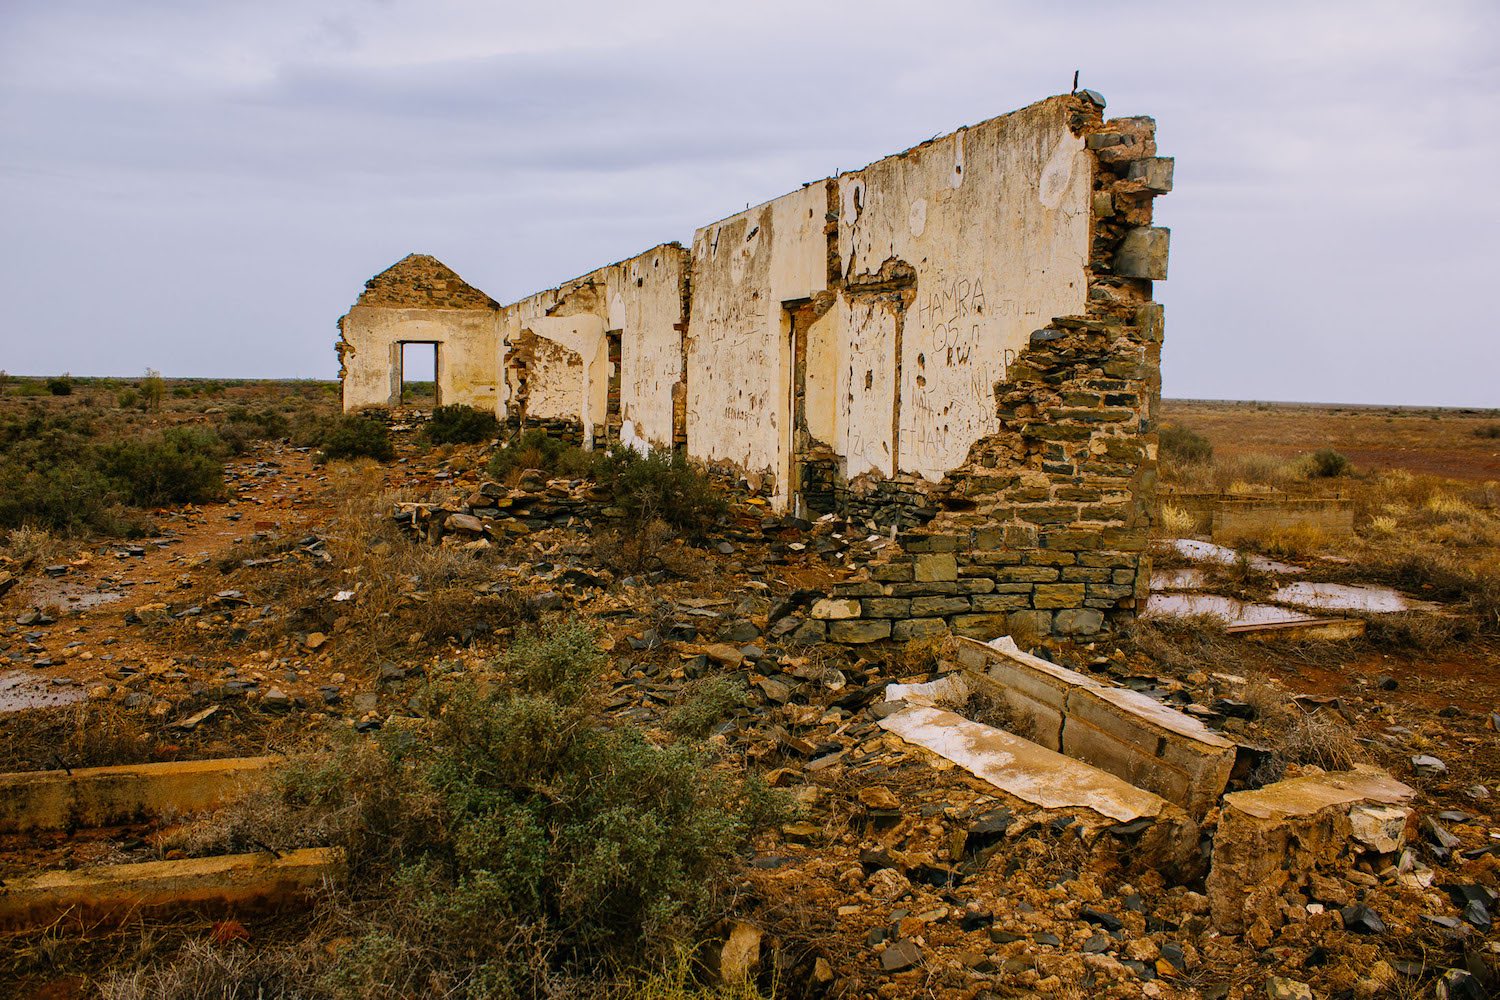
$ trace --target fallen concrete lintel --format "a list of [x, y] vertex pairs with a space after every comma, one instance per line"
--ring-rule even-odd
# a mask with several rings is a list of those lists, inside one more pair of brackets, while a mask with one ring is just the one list
[[301, 904], [326, 879], [337, 876], [343, 868], [343, 853], [334, 847], [293, 850], [278, 856], [269, 853], [105, 866], [69, 871], [51, 871], [27, 878], [8, 880], [0, 890], [0, 928], [11, 929], [49, 924], [61, 919], [90, 925], [116, 923], [137, 912], [156, 913], [186, 909], [231, 912], [257, 911]]
[[925, 706], [910, 706], [879, 721], [881, 727], [956, 764], [1007, 793], [1039, 807], [1049, 809], [1084, 808], [1115, 822], [1126, 823], [1142, 818], [1155, 819], [1173, 808], [1162, 798], [1096, 768], [999, 729], [977, 723], [949, 711]]
[[1215, 925], [1224, 933], [1241, 933], [1259, 923], [1263, 934], [1282, 923], [1285, 894], [1301, 887], [1316, 870], [1349, 864], [1357, 853], [1390, 854], [1400, 849], [1412, 813], [1407, 803], [1415, 791], [1377, 768], [1359, 765], [1352, 771], [1314, 774], [1278, 782], [1250, 791], [1225, 795], [1206, 886]]
[[1008, 640], [987, 644], [958, 638], [958, 658], [976, 687], [1005, 702], [1035, 742], [1087, 763], [1182, 806], [1196, 819], [1201, 819], [1217, 802], [1231, 777], [1236, 757], [1236, 745], [1193, 718], [1139, 692], [1103, 683], [1019, 650]]
[[0, 774], [0, 833], [10, 833], [117, 825], [164, 814], [185, 814], [211, 809], [239, 796], [265, 776], [278, 757], [252, 757], [130, 765], [82, 769]]

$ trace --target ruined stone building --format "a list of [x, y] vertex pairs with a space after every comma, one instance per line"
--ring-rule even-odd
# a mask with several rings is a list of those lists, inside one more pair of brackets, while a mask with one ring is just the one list
[[824, 180], [697, 229], [690, 250], [669, 243], [502, 307], [430, 257], [410, 256], [374, 278], [339, 326], [345, 410], [399, 402], [402, 343], [436, 343], [438, 401], [493, 408], [510, 426], [545, 426], [594, 446], [610, 443], [685, 449], [688, 456], [761, 492], [776, 509], [811, 516], [837, 510], [897, 533], [901, 553], [821, 603], [827, 638], [839, 641], [908, 638], [949, 629], [986, 638], [1024, 626], [1068, 634], [1090, 634], [1143, 601], [1150, 572], [1144, 552], [1154, 492], [1162, 312], [1152, 300], [1152, 282], [1166, 277], [1168, 231], [1152, 225], [1153, 199], [1171, 189], [1173, 161], [1157, 156], [1151, 118], [1103, 119], [1103, 99], [1089, 91], [1054, 97]]

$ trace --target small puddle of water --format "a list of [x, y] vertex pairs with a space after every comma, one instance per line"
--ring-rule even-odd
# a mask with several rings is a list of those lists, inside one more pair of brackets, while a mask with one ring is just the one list
[[[1243, 555], [1235, 549], [1196, 539], [1178, 538], [1168, 542], [1169, 546], [1186, 558], [1193, 561], [1234, 565]], [[1298, 574], [1303, 571], [1300, 567], [1266, 558], [1255, 554], [1243, 554], [1250, 567], [1258, 571], [1282, 575]]]
[[1219, 618], [1229, 625], [1259, 625], [1312, 620], [1307, 614], [1267, 604], [1250, 603], [1220, 595], [1197, 593], [1152, 593], [1147, 601], [1143, 617], [1187, 617], [1201, 615]]
[[1200, 568], [1177, 568], [1173, 569], [1154, 570], [1151, 576], [1150, 584], [1152, 591], [1186, 591], [1199, 590], [1207, 586], [1206, 575]]
[[1379, 586], [1326, 583], [1296, 582], [1281, 587], [1271, 595], [1271, 600], [1326, 610], [1357, 611], [1369, 613], [1391, 613], [1411, 610], [1431, 605], [1411, 600], [1392, 588]]
[[48, 677], [17, 671], [0, 672], [0, 714], [34, 708], [56, 707], [75, 703], [87, 697], [86, 691], [78, 685], [57, 685]]

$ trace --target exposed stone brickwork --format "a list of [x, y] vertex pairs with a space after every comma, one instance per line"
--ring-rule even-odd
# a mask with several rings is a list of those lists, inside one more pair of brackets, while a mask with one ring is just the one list
[[500, 304], [481, 291], [468, 284], [454, 271], [432, 256], [421, 254], [411, 254], [368, 280], [356, 305], [408, 308], [459, 309], [500, 309]]
[[965, 463], [934, 485], [918, 477], [869, 478], [837, 487], [842, 509], [878, 528], [897, 527], [899, 547], [885, 562], [868, 567], [867, 579], [837, 585], [832, 600], [817, 608], [807, 637], [854, 643], [914, 638], [948, 631], [985, 640], [1012, 630], [1085, 636], [1132, 616], [1147, 596], [1150, 571], [1147, 541], [1155, 504], [1162, 309], [1151, 300], [1151, 279], [1165, 278], [1167, 230], [1152, 227], [1152, 199], [1171, 188], [1172, 160], [1155, 157], [1154, 123], [1145, 117], [1102, 122], [1095, 106], [1080, 98], [1074, 126], [1085, 136], [1094, 166], [1087, 315], [1057, 318], [1032, 335], [1030, 346], [1008, 366], [1007, 380], [994, 386], [1001, 431], [974, 444]]

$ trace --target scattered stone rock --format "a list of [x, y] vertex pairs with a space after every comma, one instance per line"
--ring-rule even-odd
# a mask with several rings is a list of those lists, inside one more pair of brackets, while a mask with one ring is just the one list
[[887, 972], [895, 972], [909, 968], [919, 963], [922, 959], [922, 953], [920, 947], [910, 939], [903, 939], [892, 944], [882, 951], [880, 960], [882, 969]]
[[1436, 757], [1424, 754], [1411, 757], [1411, 764], [1415, 773], [1421, 776], [1431, 777], [1445, 775], [1448, 769], [1445, 763]]

